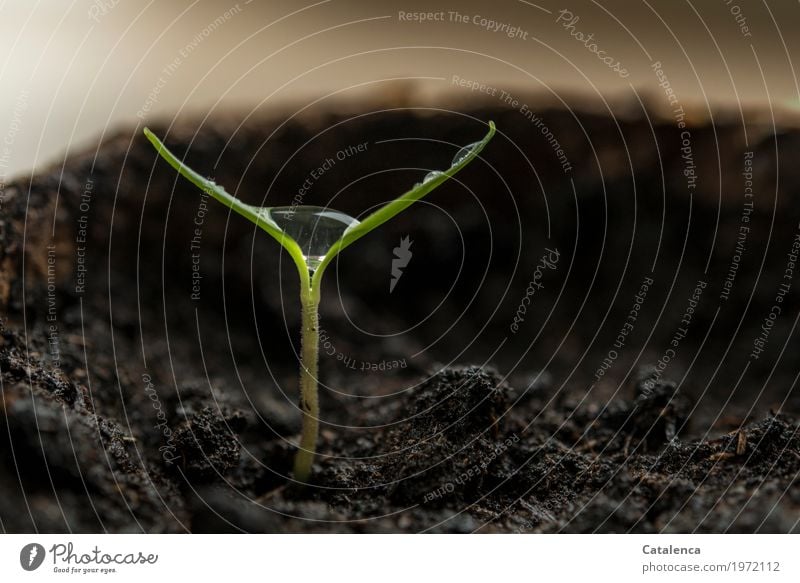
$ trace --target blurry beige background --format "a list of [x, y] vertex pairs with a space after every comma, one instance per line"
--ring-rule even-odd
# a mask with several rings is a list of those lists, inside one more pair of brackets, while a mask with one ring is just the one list
[[[800, 3], [741, 0], [536, 1], [500, 0], [493, 2], [421, 2], [210, 0], [135, 0], [0, 0], [0, 180], [59, 161], [67, 150], [92, 146], [106, 131], [180, 113], [204, 115], [228, 109], [291, 103], [301, 106], [332, 91], [348, 98], [386, 89], [390, 79], [415, 78], [420, 82], [414, 96], [420, 106], [434, 94], [450, 91], [465, 96], [468, 91], [453, 84], [453, 75], [503, 90], [543, 92], [557, 99], [565, 95], [585, 94], [603, 108], [604, 100], [634, 99], [635, 92], [667, 104], [651, 64], [659, 61], [682, 105], [733, 108], [759, 106], [791, 113], [798, 102], [798, 76], [793, 67], [800, 45], [796, 32], [800, 19]], [[629, 75], [622, 76], [601, 61], [596, 52], [620, 62]], [[436, 12], [427, 23], [408, 20], [418, 11]]]

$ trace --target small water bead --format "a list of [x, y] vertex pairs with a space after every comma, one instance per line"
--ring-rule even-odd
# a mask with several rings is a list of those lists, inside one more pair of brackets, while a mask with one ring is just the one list
[[293, 239], [299, 246], [310, 271], [317, 269], [334, 243], [341, 239], [347, 229], [359, 224], [358, 220], [344, 213], [326, 208], [314, 206], [298, 205], [299, 206], [277, 207], [266, 209], [269, 217], [285, 234]]
[[[463, 147], [458, 150], [451, 163], [451, 167], [458, 165], [461, 162], [474, 150], [480, 146], [480, 142], [474, 142]], [[445, 172], [437, 170], [434, 170], [427, 173], [421, 182], [414, 183], [413, 188], [417, 188], [445, 174]]]
[[444, 174], [443, 172], [437, 170], [433, 170], [435, 171], [428, 172], [423, 179], [422, 184], [426, 183]]
[[476, 143], [469, 144], [463, 147], [457, 152], [452, 161], [451, 165], [454, 166], [458, 164], [462, 161], [474, 150], [480, 145], [480, 142], [474, 142]]

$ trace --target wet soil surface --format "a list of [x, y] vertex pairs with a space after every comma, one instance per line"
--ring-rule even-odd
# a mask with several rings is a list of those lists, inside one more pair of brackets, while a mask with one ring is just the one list
[[[328, 205], [357, 216], [399, 194], [429, 170], [446, 167], [456, 148], [484, 135], [480, 120], [494, 119], [500, 131], [478, 162], [402, 215], [344, 252], [326, 275], [321, 312], [321, 437], [311, 486], [299, 487], [289, 475], [300, 423], [297, 400], [299, 310], [295, 269], [275, 242], [186, 183], [155, 155], [138, 130], [127, 130], [49, 170], [4, 187], [0, 212], [0, 492], [0, 529], [7, 532], [794, 532], [800, 529], [797, 327], [799, 282], [795, 273], [800, 195], [800, 133], [754, 123], [692, 121], [687, 128], [630, 106], [623, 117], [544, 108], [537, 111], [547, 132], [515, 110], [480, 106], [466, 113], [402, 110], [354, 115], [339, 107], [297, 119], [275, 114], [151, 128], [190, 164], [250, 203]], [[412, 257], [391, 289], [393, 251], [407, 236]]]

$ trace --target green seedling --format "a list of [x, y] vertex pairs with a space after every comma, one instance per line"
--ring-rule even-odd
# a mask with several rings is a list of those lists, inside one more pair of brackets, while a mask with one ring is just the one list
[[251, 221], [278, 241], [290, 255], [297, 267], [300, 280], [300, 299], [302, 311], [301, 360], [300, 371], [300, 405], [302, 413], [302, 433], [294, 465], [294, 478], [301, 482], [307, 482], [315, 454], [318, 436], [319, 412], [317, 383], [319, 338], [318, 311], [321, 281], [325, 269], [341, 251], [424, 197], [462, 169], [477, 157], [495, 133], [495, 125], [489, 121], [489, 131], [482, 140], [460, 149], [447, 170], [430, 172], [410, 190], [360, 221], [343, 213], [318, 206], [262, 207], [252, 206], [231, 195], [222, 187], [191, 169], [166, 148], [162, 142], [146, 127], [144, 133], [160, 155], [185, 178], [223, 204]]

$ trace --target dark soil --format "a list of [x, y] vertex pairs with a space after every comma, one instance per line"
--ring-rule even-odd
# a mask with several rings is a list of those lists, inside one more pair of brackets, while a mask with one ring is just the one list
[[[312, 487], [298, 487], [289, 477], [299, 426], [296, 389], [299, 312], [294, 268], [275, 242], [210, 199], [205, 210], [198, 192], [158, 159], [138, 128], [116, 134], [94, 149], [4, 188], [0, 212], [0, 390], [0, 528], [7, 532], [421, 532], [787, 532], [800, 530], [797, 325], [799, 280], [785, 270], [800, 221], [800, 132], [717, 114], [714, 124], [699, 118], [689, 124], [695, 187], [689, 187], [680, 128], [637, 106], [620, 108], [625, 117], [553, 108], [537, 110], [568, 156], [573, 169], [566, 173], [541, 129], [514, 110], [481, 104], [461, 111], [400, 109], [356, 116], [338, 105], [297, 119], [277, 114], [151, 128], [192, 165], [249, 202], [289, 205], [310, 172], [347, 147], [368, 141], [366, 151], [340, 160], [315, 180], [303, 203], [333, 206], [356, 216], [397, 195], [429, 169], [446, 167], [456, 148], [484, 135], [478, 120], [494, 119], [499, 132], [480, 160], [425, 200], [344, 252], [327, 274], [320, 321], [327, 340], [320, 363], [322, 428]], [[544, 269], [517, 333], [510, 326], [546, 249], [558, 252], [558, 262]], [[390, 294], [392, 249], [410, 235], [413, 257]], [[743, 223], [744, 152], [753, 151], [753, 211]], [[621, 346], [615, 345], [647, 277], [653, 281]], [[775, 305], [780, 307], [757, 359], [753, 349]], [[738, 271], [724, 292], [735, 254]], [[791, 289], [776, 301], [784, 281]]]

